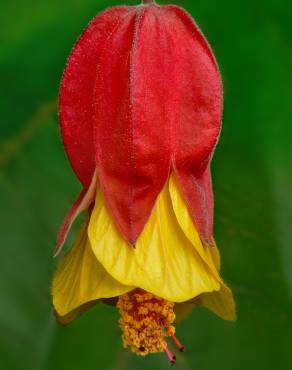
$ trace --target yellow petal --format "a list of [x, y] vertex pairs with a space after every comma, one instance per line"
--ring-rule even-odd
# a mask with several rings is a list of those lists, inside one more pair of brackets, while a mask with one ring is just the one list
[[215, 240], [213, 238], [213, 245], [210, 249], [210, 252], [214, 265], [218, 272], [220, 271], [221, 265], [221, 260], [219, 251]]
[[[190, 301], [194, 306], [199, 304], [204, 306], [216, 314], [223, 319], [232, 321], [236, 320], [236, 309], [234, 300], [232, 292], [228, 286], [221, 280], [221, 285], [220, 290], [208, 293], [204, 293]], [[220, 268], [220, 254], [217, 247], [215, 240], [213, 240], [213, 246], [210, 250], [212, 259], [214, 264], [219, 271]]]
[[[191, 313], [194, 308], [194, 304], [193, 300], [191, 301], [180, 303], [176, 303], [174, 306], [174, 312], [176, 317], [175, 320], [175, 324], [177, 324], [188, 317]], [[195, 297], [194, 300], [196, 299]]]
[[220, 290], [208, 293], [203, 293], [196, 299], [191, 300], [195, 304], [202, 304], [222, 318], [226, 320], [235, 320], [236, 316], [235, 311], [235, 304], [231, 290], [224, 283], [219, 274], [220, 266], [220, 255], [215, 240], [213, 239], [213, 247], [205, 247], [202, 243], [197, 230], [186, 206], [182, 196], [176, 184], [176, 182], [173, 176], [171, 176], [169, 182], [169, 188], [174, 211], [178, 221], [183, 231], [202, 258], [208, 265], [220, 282]]
[[220, 257], [214, 240], [214, 247], [205, 247], [202, 243], [200, 237], [184, 200], [179, 190], [173, 175], [169, 178], [169, 190], [171, 198], [173, 209], [178, 222], [183, 232], [195, 248], [198, 253], [204, 261], [209, 267], [212, 271], [215, 277], [220, 280], [220, 275], [219, 277], [218, 271], [220, 267]]
[[135, 249], [123, 239], [107, 209], [101, 192], [97, 191], [95, 207], [91, 216], [88, 232], [89, 238], [93, 252], [104, 267], [113, 277], [124, 285], [135, 286], [139, 287], [169, 301], [182, 302], [190, 299], [202, 293], [220, 289], [220, 284], [208, 266], [183, 232], [177, 221], [173, 210], [168, 188], [168, 183], [159, 195], [150, 218], [138, 240]]
[[[228, 286], [221, 280], [221, 287], [219, 291], [208, 293], [203, 294], [198, 297], [200, 305], [201, 304], [216, 314], [223, 319], [232, 321], [236, 320], [236, 309], [234, 300], [232, 292]], [[212, 257], [215, 265], [217, 265], [220, 269], [220, 255], [216, 244], [214, 240], [214, 246], [212, 249]]]
[[175, 305], [176, 323], [180, 322], [180, 321], [185, 319], [191, 312], [194, 307], [200, 305], [205, 307], [220, 317], [225, 320], [234, 321], [236, 320], [236, 310], [235, 303], [233, 298], [232, 291], [223, 283], [221, 286], [219, 291], [215, 291], [208, 293], [204, 293], [198, 296], [187, 302], [181, 303], [176, 303]]
[[[98, 299], [104, 298], [108, 298], [121, 295], [133, 289], [133, 287], [126, 286], [113, 279], [106, 271], [94, 255], [90, 247], [87, 235], [87, 229], [88, 221], [86, 221], [73, 247], [63, 258], [54, 276], [52, 289], [53, 303], [58, 316], [68, 316], [63, 319], [65, 324], [77, 315], [79, 307], [81, 310], [83, 305]], [[76, 309], [78, 310], [72, 313]]]
[[207, 293], [202, 294], [199, 298], [201, 304], [216, 314], [223, 319], [232, 321], [236, 320], [236, 314], [235, 305], [232, 293], [230, 289], [224, 284], [222, 284], [221, 289], [215, 292]]
[[95, 300], [86, 303], [69, 312], [69, 313], [63, 316], [60, 316], [57, 311], [55, 311], [55, 315], [57, 320], [59, 324], [64, 325], [64, 326], [69, 324], [73, 321], [79, 316], [87, 311], [95, 305], [95, 304], [99, 301]]

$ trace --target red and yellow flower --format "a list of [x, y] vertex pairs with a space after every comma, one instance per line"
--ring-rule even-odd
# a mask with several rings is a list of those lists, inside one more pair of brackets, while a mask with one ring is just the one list
[[192, 19], [183, 9], [172, 5], [160, 6], [146, 0], [142, 5], [114, 7], [103, 12], [93, 19], [74, 47], [65, 70], [60, 93], [60, 121], [63, 140], [71, 164], [84, 188], [66, 217], [58, 236], [56, 254], [60, 252], [71, 225], [80, 212], [87, 209], [88, 215], [74, 245], [61, 261], [53, 280], [53, 302], [58, 320], [66, 324], [98, 301], [109, 301], [117, 305], [121, 315], [120, 323], [124, 344], [140, 355], [165, 351], [170, 361], [175, 361], [164, 339], [170, 335], [180, 350], [184, 348], [174, 335], [176, 314], [186, 307], [202, 304], [224, 319], [234, 320], [235, 312], [232, 294], [220, 276], [220, 256], [212, 236], [213, 222], [213, 200], [210, 172], [210, 162], [220, 133], [222, 110], [222, 86], [219, 70], [209, 45]]

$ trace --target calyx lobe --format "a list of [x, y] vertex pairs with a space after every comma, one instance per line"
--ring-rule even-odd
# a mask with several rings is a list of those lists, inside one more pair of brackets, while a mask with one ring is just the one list
[[220, 131], [222, 108], [222, 91], [220, 75], [213, 55], [208, 45], [195, 23], [182, 9], [175, 6], [153, 6], [143, 7], [116, 7], [107, 10], [96, 17], [81, 36], [72, 52], [65, 71], [60, 93], [60, 120], [65, 147], [72, 166], [83, 185], [88, 188], [95, 169], [104, 196], [118, 227], [130, 244], [136, 241], [149, 217], [156, 199], [168, 177], [170, 171], [174, 171], [197, 227], [206, 243], [211, 240], [213, 204], [209, 165]]

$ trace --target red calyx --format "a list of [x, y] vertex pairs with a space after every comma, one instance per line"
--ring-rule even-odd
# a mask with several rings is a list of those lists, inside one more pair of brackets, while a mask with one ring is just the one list
[[125, 6], [108, 9], [92, 20], [74, 47], [65, 70], [60, 92], [60, 123], [64, 144], [73, 169], [85, 188], [89, 187], [93, 174], [96, 169], [98, 181], [112, 215], [125, 239], [134, 244], [148, 219], [157, 197], [168, 178], [170, 171], [174, 171], [186, 202], [203, 240], [207, 243], [211, 243], [213, 204], [209, 164], [220, 132], [222, 109], [222, 89], [220, 76], [216, 62], [208, 44], [190, 16], [179, 7], [151, 5], [130, 7]]

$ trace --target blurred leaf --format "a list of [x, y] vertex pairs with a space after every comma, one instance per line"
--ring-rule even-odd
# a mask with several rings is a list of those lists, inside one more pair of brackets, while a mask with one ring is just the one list
[[[238, 309], [238, 320], [235, 324], [225, 323], [200, 307], [178, 327], [178, 334], [188, 349], [186, 354], [178, 356], [178, 369], [207, 370], [274, 370], [291, 366], [292, 318], [292, 174], [291, 170], [292, 54], [291, 2], [287, 0], [248, 1], [237, 3], [230, 1], [198, 1], [176, 1], [195, 17], [213, 47], [221, 67], [225, 90], [225, 110], [222, 136], [213, 165], [215, 200], [215, 235], [222, 252], [223, 274], [235, 291]], [[50, 300], [50, 283], [55, 263], [51, 258], [56, 232], [63, 216], [80, 188], [66, 160], [58, 130], [56, 108], [59, 82], [67, 56], [75, 40], [91, 17], [103, 8], [120, 3], [118, 1], [78, 0], [15, 1], [1, 4], [0, 59], [1, 96], [0, 181], [1, 218], [0, 283], [1, 298], [0, 315], [0, 367], [11, 370], [87, 370], [103, 368], [111, 370], [169, 368], [162, 354], [142, 360], [122, 349], [115, 308], [99, 305], [68, 327], [60, 327], [55, 323]]]

